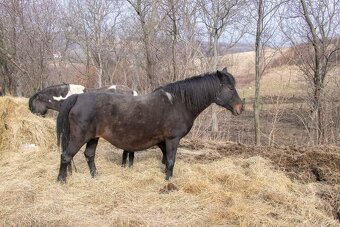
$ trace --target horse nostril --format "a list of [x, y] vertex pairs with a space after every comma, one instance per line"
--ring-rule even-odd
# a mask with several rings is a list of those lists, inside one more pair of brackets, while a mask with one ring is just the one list
[[234, 112], [238, 115], [242, 113], [243, 109], [243, 104], [241, 103], [239, 104], [234, 105], [233, 110], [234, 108]]

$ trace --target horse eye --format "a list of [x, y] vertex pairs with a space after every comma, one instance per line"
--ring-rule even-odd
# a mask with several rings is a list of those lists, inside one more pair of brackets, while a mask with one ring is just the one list
[[231, 90], [235, 90], [235, 87], [233, 86], [228, 85], [227, 87]]

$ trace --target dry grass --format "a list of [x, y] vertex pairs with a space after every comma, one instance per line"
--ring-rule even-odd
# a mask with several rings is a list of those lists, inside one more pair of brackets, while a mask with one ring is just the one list
[[[55, 122], [51, 120], [40, 118], [29, 113], [26, 106], [27, 100], [5, 97], [0, 99], [2, 107], [1, 123], [0, 170], [3, 182], [0, 186], [0, 226], [7, 226], [198, 226], [214, 226], [218, 225], [239, 226], [337, 226], [337, 221], [330, 217], [324, 209], [322, 200], [316, 195], [317, 191], [315, 184], [302, 184], [293, 182], [282, 172], [274, 169], [268, 160], [257, 156], [248, 158], [230, 158], [215, 156], [211, 161], [201, 162], [193, 162], [184, 157], [199, 155], [203, 152], [214, 153], [213, 148], [207, 148], [197, 151], [182, 147], [180, 149], [174, 172], [174, 177], [171, 181], [174, 190], [163, 190], [168, 184], [164, 179], [163, 166], [160, 161], [162, 153], [155, 149], [137, 154], [134, 168], [120, 168], [121, 152], [104, 141], [100, 141], [96, 159], [99, 175], [95, 180], [91, 178], [83, 155], [79, 152], [74, 158], [79, 171], [68, 177], [67, 185], [59, 185], [56, 181], [60, 159], [54, 133]], [[36, 147], [21, 146], [24, 144], [36, 144]]]
[[47, 148], [49, 148], [52, 146], [51, 141], [54, 141], [56, 137], [54, 134], [55, 128], [55, 123], [52, 119], [36, 117], [29, 111], [28, 106], [28, 99], [24, 98], [14, 98], [6, 96], [0, 98], [0, 136], [0, 151], [18, 151], [22, 149], [29, 148], [33, 148], [36, 146]]

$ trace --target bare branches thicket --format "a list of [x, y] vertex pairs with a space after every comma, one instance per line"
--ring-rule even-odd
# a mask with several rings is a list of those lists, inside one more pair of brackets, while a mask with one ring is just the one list
[[75, 62], [80, 62], [85, 64], [86, 68], [85, 72], [83, 76], [93, 80], [90, 76], [90, 69], [94, 65], [96, 78], [92, 82], [91, 86], [96, 87], [100, 87], [112, 81], [111, 75], [107, 72], [112, 72], [109, 63], [114, 49], [116, 36], [115, 31], [117, 28], [117, 19], [122, 11], [120, 9], [121, 5], [118, 1], [96, 0], [96, 1], [81, 0], [69, 1], [67, 4], [67, 11], [65, 8], [65, 18], [67, 18], [64, 25], [67, 33], [66, 37], [73, 45], [72, 51]]
[[144, 55], [145, 63], [144, 65], [147, 78], [147, 82], [145, 84], [145, 90], [149, 91], [153, 89], [159, 85], [156, 74], [157, 60], [156, 35], [167, 14], [166, 12], [160, 10], [161, 2], [160, 0], [126, 0], [132, 7], [138, 19], [141, 33], [140, 39], [143, 44], [144, 50]]
[[326, 128], [327, 124], [325, 115], [327, 107], [326, 103], [327, 99], [325, 91], [327, 88], [327, 79], [331, 73], [331, 71], [336, 65], [336, 55], [338, 55], [340, 50], [340, 15], [340, 0], [322, 0], [318, 1], [304, 0], [297, 1], [291, 1], [286, 6], [286, 10], [283, 15], [282, 26], [282, 30], [287, 40], [292, 47], [295, 53], [296, 59], [294, 59], [309, 87], [307, 96], [310, 107], [310, 121], [313, 122], [313, 131], [315, 131], [315, 138], [316, 144], [321, 144], [327, 141]]
[[[202, 21], [206, 28], [209, 40], [209, 48], [208, 55], [212, 56], [209, 66], [210, 71], [216, 71], [218, 67], [219, 59], [219, 40], [228, 27], [233, 29], [232, 34], [237, 34], [236, 36], [232, 36], [228, 37], [230, 47], [239, 40], [244, 34], [242, 30], [235, 29], [241, 20], [239, 12], [243, 5], [245, 1], [241, 0], [223, 1], [225, 0], [200, 0], [199, 2]], [[216, 112], [212, 106], [212, 132], [218, 132], [218, 121], [217, 117]]]
[[[58, 4], [53, 0], [48, 0], [43, 3], [36, 1], [5, 1], [0, 5], [0, 9], [2, 16], [0, 27], [0, 48], [1, 70], [5, 90], [14, 95], [22, 95], [42, 87], [46, 82], [46, 73], [48, 66], [48, 61], [51, 57], [53, 52], [53, 45], [57, 36], [56, 15]], [[25, 86], [28, 80], [30, 82], [29, 86]]]

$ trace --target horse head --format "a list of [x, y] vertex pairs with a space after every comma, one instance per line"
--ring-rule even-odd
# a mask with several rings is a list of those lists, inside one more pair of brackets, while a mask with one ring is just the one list
[[44, 115], [47, 113], [48, 109], [52, 109], [58, 111], [60, 107], [62, 100], [65, 99], [65, 93], [67, 93], [69, 89], [69, 85], [67, 84], [62, 84], [60, 85], [56, 85], [45, 88], [31, 96], [29, 100], [29, 108], [32, 113], [39, 115]]
[[38, 93], [37, 93], [30, 97], [29, 102], [29, 108], [31, 112], [37, 115], [44, 115], [46, 114], [48, 109], [47, 108], [46, 104], [43, 100], [42, 102], [41, 95]]
[[228, 72], [226, 68], [225, 68], [221, 71], [217, 71], [217, 75], [220, 81], [220, 88], [216, 95], [214, 102], [218, 105], [222, 106], [231, 111], [234, 116], [241, 114], [244, 109], [243, 102], [239, 96], [237, 91], [235, 87], [235, 80], [233, 76], [229, 73]]

